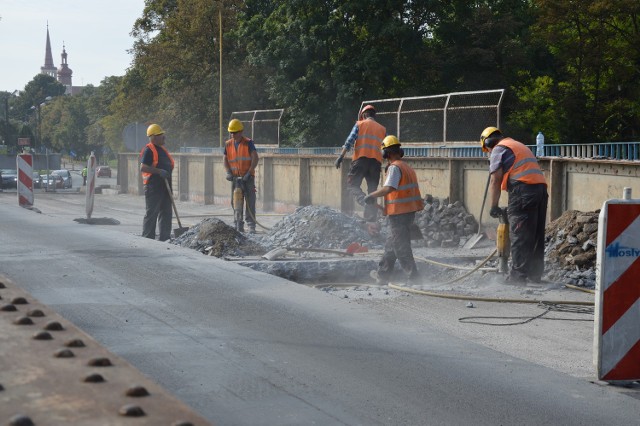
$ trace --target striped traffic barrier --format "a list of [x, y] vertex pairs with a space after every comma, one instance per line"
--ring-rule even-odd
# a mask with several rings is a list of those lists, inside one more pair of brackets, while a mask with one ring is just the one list
[[32, 154], [19, 154], [16, 160], [17, 164], [18, 176], [17, 185], [18, 203], [21, 207], [25, 207], [29, 208], [33, 206], [34, 199], [33, 188], [33, 179]]
[[86, 190], [85, 207], [87, 219], [91, 219], [94, 203], [95, 186], [96, 176], [96, 158], [93, 151], [91, 154], [87, 162], [87, 181]]
[[594, 361], [596, 365], [598, 378], [608, 382], [640, 380], [640, 285], [638, 279], [640, 272], [640, 199], [631, 199], [631, 188], [624, 188], [623, 199], [607, 200], [603, 205], [599, 218], [597, 264], [596, 269], [598, 273], [597, 278]]

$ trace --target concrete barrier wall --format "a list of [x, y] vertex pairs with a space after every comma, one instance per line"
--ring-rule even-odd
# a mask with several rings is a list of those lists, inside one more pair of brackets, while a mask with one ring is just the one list
[[[354, 203], [346, 189], [347, 176], [350, 160], [346, 158], [340, 171], [335, 169], [333, 156], [305, 156], [262, 154], [256, 173], [256, 181], [258, 208], [267, 211], [290, 212], [300, 205], [327, 205], [347, 213], [362, 212], [362, 208]], [[606, 199], [621, 198], [624, 187], [631, 187], [635, 197], [640, 198], [640, 163], [610, 160], [566, 159], [550, 157], [538, 160], [549, 184], [549, 219], [553, 220], [567, 210], [593, 211], [600, 208]], [[463, 202], [468, 211], [478, 219], [488, 178], [488, 160], [479, 158], [408, 158], [408, 162], [416, 171], [419, 180], [421, 193]], [[230, 204], [231, 191], [221, 155], [211, 154], [175, 154], [176, 164], [173, 175], [174, 191], [178, 192], [180, 200], [206, 204]], [[118, 176], [121, 192], [144, 195], [139, 171], [138, 154], [119, 154]], [[496, 223], [488, 215], [488, 206], [484, 206], [483, 223]], [[503, 194], [500, 205], [506, 205], [507, 195]]]

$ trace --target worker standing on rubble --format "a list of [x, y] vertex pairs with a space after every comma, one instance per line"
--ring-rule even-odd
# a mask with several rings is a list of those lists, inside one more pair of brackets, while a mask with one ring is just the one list
[[364, 219], [368, 222], [376, 222], [377, 210], [373, 205], [365, 205], [364, 200], [366, 194], [361, 190], [362, 179], [366, 180], [368, 194], [374, 192], [378, 187], [380, 179], [382, 158], [381, 145], [386, 133], [386, 128], [375, 121], [376, 110], [373, 105], [365, 105], [360, 114], [360, 120], [355, 123], [343, 147], [340, 155], [335, 162], [335, 167], [339, 169], [346, 153], [353, 147], [354, 151], [347, 179], [347, 189], [359, 204], [365, 207], [364, 212]]
[[156, 233], [156, 223], [158, 224], [160, 241], [165, 241], [170, 238], [172, 218], [172, 204], [166, 181], [171, 187], [171, 174], [174, 167], [174, 161], [168, 150], [164, 147], [165, 137], [163, 129], [157, 124], [150, 124], [147, 129], [147, 134], [149, 142], [142, 151], [140, 170], [142, 175], [144, 187], [146, 211], [143, 221], [143, 229], [142, 236], [148, 238], [155, 239]]
[[364, 197], [364, 202], [377, 209], [375, 198], [384, 196], [385, 204], [384, 211], [388, 218], [391, 232], [385, 244], [383, 256], [379, 263], [378, 270], [373, 273], [378, 284], [387, 284], [392, 274], [397, 259], [402, 269], [407, 275], [408, 283], [420, 283], [420, 278], [412, 252], [410, 235], [416, 212], [424, 209], [424, 203], [420, 193], [416, 173], [409, 165], [402, 160], [404, 152], [398, 139], [391, 135], [384, 138], [382, 146], [382, 158], [387, 159], [386, 177], [383, 187]]
[[[246, 203], [245, 221], [247, 222], [250, 233], [256, 233], [256, 211], [255, 207], [256, 203], [255, 168], [257, 167], [259, 160], [258, 154], [253, 140], [243, 136], [243, 125], [241, 121], [237, 119], [232, 119], [228, 125], [228, 130], [232, 138], [226, 141], [224, 155], [224, 165], [227, 172], [226, 179], [232, 182], [232, 194], [237, 185], [241, 185]], [[244, 223], [239, 223], [238, 228], [239, 232], [244, 232]], [[241, 183], [238, 182], [238, 177], [241, 177]]]
[[505, 136], [495, 127], [487, 127], [481, 134], [480, 142], [483, 152], [490, 152], [490, 164], [489, 168], [490, 178], [489, 186], [490, 216], [499, 217], [502, 211], [498, 206], [502, 189], [508, 192], [508, 204], [507, 211], [510, 235], [510, 248], [512, 263], [507, 281], [520, 282], [528, 281], [540, 282], [544, 269], [544, 249], [546, 214], [548, 197], [546, 181], [535, 157], [530, 149], [520, 142]]

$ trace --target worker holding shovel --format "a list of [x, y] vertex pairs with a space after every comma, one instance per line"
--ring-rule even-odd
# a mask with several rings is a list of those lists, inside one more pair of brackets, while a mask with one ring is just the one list
[[156, 239], [156, 222], [159, 229], [159, 241], [165, 241], [170, 238], [172, 219], [172, 204], [169, 190], [171, 186], [171, 174], [174, 167], [174, 161], [168, 150], [164, 147], [165, 141], [164, 130], [157, 124], [151, 124], [146, 131], [150, 141], [142, 151], [140, 169], [142, 176], [144, 187], [146, 212], [143, 221], [143, 227], [142, 236], [147, 238]]
[[390, 135], [384, 138], [382, 146], [382, 158], [387, 160], [386, 177], [383, 187], [371, 193], [364, 198], [364, 202], [368, 205], [374, 205], [377, 197], [384, 197], [385, 201], [384, 211], [388, 218], [391, 232], [385, 244], [383, 256], [379, 263], [378, 270], [371, 272], [378, 284], [387, 284], [393, 272], [396, 260], [398, 260], [401, 268], [407, 276], [407, 282], [411, 284], [417, 284], [421, 281], [413, 255], [411, 245], [411, 234], [416, 212], [424, 209], [424, 203], [420, 193], [416, 173], [409, 165], [402, 160], [404, 153], [398, 140], [395, 136]]
[[[241, 121], [237, 119], [232, 119], [228, 125], [228, 130], [232, 138], [226, 141], [224, 155], [224, 165], [227, 172], [226, 179], [232, 183], [232, 198], [239, 199], [234, 194], [234, 190], [239, 189], [242, 191], [242, 197], [246, 202], [245, 220], [248, 225], [250, 233], [256, 233], [256, 202], [255, 169], [259, 160], [258, 154], [253, 140], [243, 136], [243, 125]], [[243, 207], [241, 201], [239, 206], [234, 205], [234, 210], [239, 210], [240, 213], [235, 220], [236, 230], [240, 232], [244, 232], [244, 224], [241, 213]]]

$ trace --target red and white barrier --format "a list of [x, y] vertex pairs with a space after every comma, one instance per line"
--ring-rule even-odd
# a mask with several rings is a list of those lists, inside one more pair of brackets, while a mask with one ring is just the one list
[[599, 217], [597, 268], [598, 273], [597, 278], [594, 361], [596, 365], [598, 378], [605, 381], [634, 381], [640, 379], [640, 282], [638, 278], [640, 274], [640, 199], [632, 200], [630, 188], [625, 188], [624, 200], [608, 200], [604, 204]]
[[16, 160], [17, 164], [18, 178], [17, 185], [18, 203], [21, 207], [25, 207], [29, 208], [33, 206], [34, 199], [33, 188], [33, 179], [32, 154], [19, 154]]
[[92, 214], [94, 203], [95, 186], [96, 178], [96, 158], [93, 152], [92, 152], [88, 160], [87, 165], [87, 179], [86, 190], [85, 207], [87, 219], [90, 219]]

